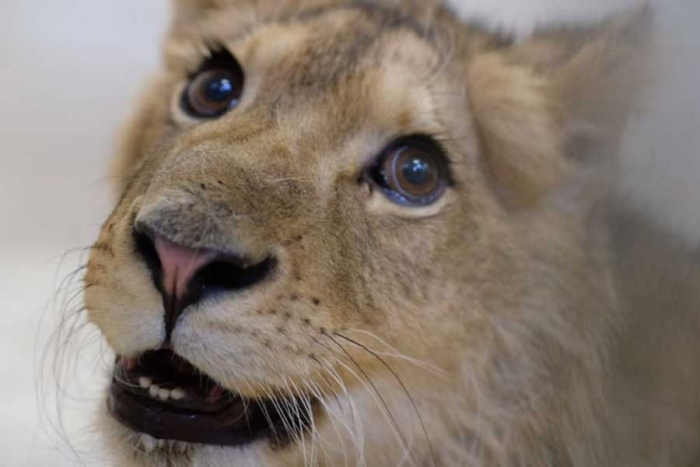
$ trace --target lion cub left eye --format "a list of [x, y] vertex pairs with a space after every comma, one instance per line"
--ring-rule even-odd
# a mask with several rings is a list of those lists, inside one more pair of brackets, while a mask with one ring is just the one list
[[214, 54], [193, 76], [182, 97], [182, 106], [184, 111], [195, 118], [210, 119], [221, 116], [237, 106], [242, 95], [244, 84], [244, 74], [239, 62], [227, 51], [221, 51]]
[[393, 144], [381, 154], [376, 164], [369, 171], [369, 180], [381, 189], [390, 200], [401, 205], [417, 207], [430, 205], [437, 201], [444, 193], [449, 183], [447, 160], [441, 148], [429, 138], [409, 138], [397, 142]]

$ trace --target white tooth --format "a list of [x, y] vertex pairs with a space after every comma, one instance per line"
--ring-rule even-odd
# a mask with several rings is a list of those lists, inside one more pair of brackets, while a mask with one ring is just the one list
[[143, 376], [139, 378], [139, 384], [142, 388], [147, 389], [152, 385], [152, 379], [148, 377]]
[[162, 400], [164, 401], [169, 399], [170, 395], [170, 390], [166, 389], [160, 389], [158, 392], [158, 397]]
[[144, 434], [142, 435], [141, 436], [141, 443], [146, 453], [150, 453], [151, 452], [155, 449], [157, 445], [157, 441], [152, 437], [150, 435]]
[[149, 389], [149, 393], [153, 398], [158, 397], [159, 393], [159, 387], [156, 385], [151, 385]]
[[180, 388], [176, 388], [171, 391], [170, 396], [173, 400], [181, 400], [185, 398], [186, 394], [184, 390]]

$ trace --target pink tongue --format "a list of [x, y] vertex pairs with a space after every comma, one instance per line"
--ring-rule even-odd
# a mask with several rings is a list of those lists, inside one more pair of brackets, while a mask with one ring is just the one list
[[121, 360], [121, 364], [123, 368], [127, 371], [132, 371], [135, 367], [137, 362], [135, 358], [122, 357]]
[[220, 400], [223, 396], [224, 392], [222, 388], [220, 386], [216, 386], [212, 388], [211, 389], [207, 397], [210, 402], [216, 402]]
[[155, 247], [160, 260], [163, 273], [163, 287], [165, 292], [172, 297], [179, 298], [187, 293], [187, 288], [193, 277], [200, 269], [214, 260], [216, 253], [208, 250], [196, 250], [183, 247], [162, 238], [155, 238]]

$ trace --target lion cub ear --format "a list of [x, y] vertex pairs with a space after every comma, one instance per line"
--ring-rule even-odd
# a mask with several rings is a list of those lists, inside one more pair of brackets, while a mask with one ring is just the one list
[[521, 43], [489, 50], [475, 56], [468, 66], [468, 79], [472, 106], [488, 165], [492, 175], [503, 190], [507, 201], [520, 206], [531, 205], [560, 184], [564, 172], [572, 159], [585, 161], [615, 153], [631, 110], [648, 75], [652, 11], [647, 6], [628, 11], [594, 27], [574, 29], [553, 29], [540, 31]]

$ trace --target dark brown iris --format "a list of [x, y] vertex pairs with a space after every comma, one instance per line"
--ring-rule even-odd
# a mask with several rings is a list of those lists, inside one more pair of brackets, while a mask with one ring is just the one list
[[188, 87], [187, 92], [187, 102], [190, 110], [195, 116], [205, 118], [210, 118], [219, 116], [236, 106], [241, 95], [242, 91], [242, 81], [240, 76], [236, 73], [232, 71], [215, 69], [202, 72], [196, 77]]
[[429, 205], [438, 199], [442, 194], [447, 184], [445, 163], [442, 155], [428, 144], [418, 144], [409, 141], [391, 147], [381, 156], [373, 178], [391, 200], [400, 204], [411, 205]]
[[209, 58], [191, 78], [182, 98], [183, 109], [192, 116], [198, 118], [217, 118], [237, 106], [242, 95], [244, 86], [244, 74], [240, 65], [230, 52], [224, 49], [220, 49]]

